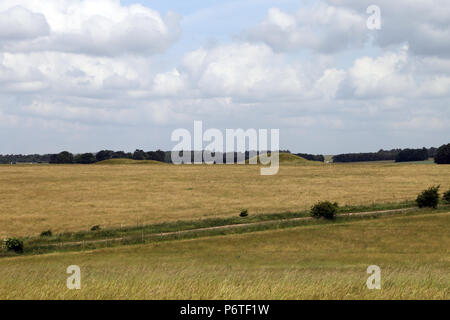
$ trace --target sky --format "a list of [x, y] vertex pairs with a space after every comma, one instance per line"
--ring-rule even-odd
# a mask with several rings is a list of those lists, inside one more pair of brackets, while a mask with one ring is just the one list
[[[317, 1], [265, 0], [193, 0], [189, 1], [77, 0], [0, 0], [0, 154], [20, 153], [95, 152], [104, 149], [132, 151], [136, 149], [153, 150], [170, 150], [177, 144], [171, 141], [171, 133], [178, 128], [193, 130], [194, 120], [201, 120], [205, 129], [280, 129], [280, 148], [298, 152], [321, 154], [377, 151], [381, 149], [439, 146], [450, 141], [450, 2], [446, 0], [321, 0]], [[366, 25], [371, 15], [366, 9], [371, 5], [379, 6], [381, 14], [381, 29], [375, 30]]]

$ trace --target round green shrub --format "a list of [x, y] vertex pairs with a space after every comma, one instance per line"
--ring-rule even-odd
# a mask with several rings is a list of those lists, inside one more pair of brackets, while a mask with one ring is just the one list
[[5, 240], [5, 246], [8, 251], [13, 251], [17, 253], [23, 253], [23, 242], [20, 240], [16, 238], [9, 238]]
[[439, 190], [440, 186], [434, 186], [425, 190], [421, 193], [418, 196], [416, 200], [417, 204], [418, 204], [419, 208], [429, 207], [430, 208], [437, 208], [439, 201]]
[[93, 231], [97, 231], [101, 230], [101, 229], [100, 225], [96, 225], [94, 226], [89, 230]]
[[46, 230], [48, 231], [44, 231], [39, 235], [42, 237], [51, 237], [52, 235], [52, 231], [50, 230]]
[[332, 203], [328, 201], [324, 201], [316, 204], [311, 208], [311, 216], [318, 219], [320, 218], [324, 218], [330, 220], [334, 219], [337, 212], [338, 207], [338, 203]]
[[448, 191], [444, 193], [443, 198], [447, 203], [450, 203], [450, 190], [448, 190]]
[[247, 209], [243, 209], [240, 213], [240, 217], [247, 217], [248, 215], [248, 210]]

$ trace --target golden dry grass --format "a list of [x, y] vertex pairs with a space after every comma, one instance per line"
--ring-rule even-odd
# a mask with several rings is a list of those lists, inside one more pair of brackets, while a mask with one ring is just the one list
[[124, 159], [121, 158], [117, 159], [111, 159], [105, 160], [95, 163], [95, 165], [147, 165], [151, 164], [158, 165], [165, 165], [165, 163], [157, 161], [151, 160], [142, 160]]
[[[144, 245], [97, 250], [92, 252], [58, 253], [41, 256], [31, 256], [0, 259], [0, 299], [449, 299], [450, 277], [450, 213], [433, 213], [424, 215], [382, 218], [335, 225], [314, 225], [282, 230]], [[74, 264], [81, 267], [82, 289], [77, 292], [66, 289], [66, 267]], [[368, 266], [374, 264], [381, 267], [381, 290], [368, 290], [365, 283], [368, 277], [366, 270]]]
[[249, 209], [250, 214], [305, 210], [319, 200], [337, 201], [342, 205], [352, 205], [413, 200], [418, 192], [432, 184], [441, 184], [444, 190], [450, 188], [450, 165], [427, 165], [366, 164], [293, 165], [282, 165], [278, 174], [274, 176], [260, 176], [259, 166], [243, 165], [189, 166], [155, 165], [0, 165], [0, 237], [35, 235], [50, 228], [54, 232], [86, 230], [92, 226], [113, 227], [143, 223], [234, 216], [243, 208]]

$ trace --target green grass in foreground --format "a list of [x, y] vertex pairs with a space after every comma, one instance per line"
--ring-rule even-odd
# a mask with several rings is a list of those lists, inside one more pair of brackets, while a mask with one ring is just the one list
[[[0, 299], [449, 299], [450, 277], [450, 214], [430, 210], [418, 215], [383, 216], [378, 219], [364, 220], [349, 220], [343, 223], [325, 224], [296, 227], [288, 229], [156, 243], [83, 252], [59, 253], [37, 256], [24, 256], [0, 259]], [[81, 267], [82, 290], [67, 290], [66, 285], [66, 267], [76, 264]], [[368, 277], [366, 270], [368, 265], [380, 265], [382, 272], [381, 290], [368, 290], [365, 283]]]
[[[349, 220], [372, 218], [374, 216], [354, 217], [338, 217], [335, 221], [313, 220], [292, 221], [291, 219], [309, 217], [311, 213], [306, 212], [253, 215], [245, 218], [237, 217], [221, 219], [209, 219], [193, 221], [180, 221], [176, 222], [116, 229], [70, 233], [66, 233], [50, 237], [32, 237], [24, 239], [25, 254], [40, 254], [52, 252], [88, 250], [114, 246], [163, 241], [219, 235], [251, 232], [274, 229], [295, 227], [301, 225], [339, 223]], [[411, 207], [411, 203], [406, 202], [394, 204], [380, 204], [369, 206], [341, 207], [338, 213], [367, 212], [382, 210], [398, 210]], [[16, 254], [2, 249], [0, 256], [11, 256]], [[394, 212], [395, 214], [422, 213], [427, 210], [417, 210], [408, 213]], [[208, 229], [221, 226], [231, 226], [226, 229]], [[163, 233], [171, 232], [182, 232], [173, 234], [159, 235]], [[445, 206], [443, 210], [449, 210]], [[259, 225], [258, 222], [266, 222]]]

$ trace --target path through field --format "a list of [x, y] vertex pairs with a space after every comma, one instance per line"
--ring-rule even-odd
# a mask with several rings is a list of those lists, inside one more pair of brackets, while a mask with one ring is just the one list
[[[167, 237], [177, 235], [189, 234], [190, 233], [205, 232], [215, 230], [219, 231], [222, 230], [243, 228], [256, 226], [260, 226], [280, 223], [312, 220], [315, 218], [309, 217], [302, 217], [296, 218], [278, 220], [274, 220], [258, 222], [237, 224], [233, 224], [211, 227], [200, 228], [177, 231], [161, 233], [142, 234], [142, 240], [159, 237]], [[59, 246], [76, 246], [100, 243], [117, 242], [128, 240], [136, 239], [138, 236], [128, 236], [126, 237], [117, 237], [113, 238], [92, 240], [55, 243], [49, 244], [48, 246], [58, 247]], [[408, 208], [389, 210], [382, 210], [366, 212], [345, 213], [337, 215], [337, 217], [347, 217], [368, 216], [392, 214], [405, 212], [418, 209], [413, 207], [412, 208]]]

